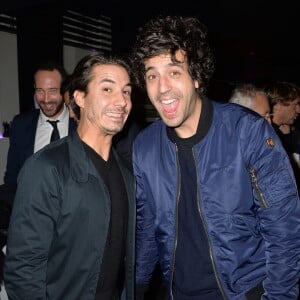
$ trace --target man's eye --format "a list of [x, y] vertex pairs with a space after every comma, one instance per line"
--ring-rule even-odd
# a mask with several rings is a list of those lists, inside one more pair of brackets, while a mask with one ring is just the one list
[[172, 77], [179, 76], [180, 74], [180, 72], [176, 71], [172, 71], [171, 74]]
[[155, 79], [155, 75], [148, 75], [147, 78], [147, 80], [151, 80]]
[[131, 96], [131, 91], [127, 90], [125, 90], [124, 93], [125, 94], [129, 96]]

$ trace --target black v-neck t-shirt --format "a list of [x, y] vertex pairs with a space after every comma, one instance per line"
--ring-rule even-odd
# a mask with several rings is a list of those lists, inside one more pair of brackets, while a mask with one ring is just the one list
[[[84, 142], [84, 146], [87, 154], [93, 162], [98, 172], [105, 184], [110, 196], [111, 207], [111, 211], [109, 229], [102, 261], [101, 268], [96, 291], [95, 300], [114, 300], [119, 298], [124, 281], [124, 262], [128, 215], [128, 199], [125, 184], [120, 169], [114, 156], [111, 150], [108, 161], [103, 160], [102, 157], [86, 144]], [[99, 201], [104, 201], [103, 199], [99, 198]]]

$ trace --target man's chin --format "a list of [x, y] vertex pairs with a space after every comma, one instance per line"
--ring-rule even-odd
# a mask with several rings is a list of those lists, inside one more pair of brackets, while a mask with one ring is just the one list
[[161, 117], [164, 123], [169, 127], [177, 127], [180, 125], [180, 121], [179, 123], [178, 118], [172, 117], [173, 118], [163, 116]]
[[106, 129], [106, 133], [113, 136], [117, 134], [123, 130], [124, 126], [118, 126], [116, 127], [106, 128], [105, 131]]

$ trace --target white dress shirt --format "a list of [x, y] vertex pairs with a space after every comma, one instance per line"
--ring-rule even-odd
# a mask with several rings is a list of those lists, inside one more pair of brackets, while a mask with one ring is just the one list
[[53, 128], [51, 124], [46, 121], [49, 120], [59, 120], [59, 121], [57, 125], [59, 131], [60, 137], [60, 138], [64, 137], [68, 135], [69, 119], [69, 112], [66, 106], [64, 104], [64, 108], [63, 111], [59, 117], [55, 119], [51, 119], [45, 115], [43, 113], [40, 109], [40, 111], [35, 138], [34, 152], [36, 152], [42, 148], [46, 145], [50, 143], [50, 140]]

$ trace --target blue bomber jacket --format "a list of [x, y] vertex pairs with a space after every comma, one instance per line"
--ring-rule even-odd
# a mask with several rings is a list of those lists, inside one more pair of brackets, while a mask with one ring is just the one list
[[[297, 299], [300, 264], [300, 203], [294, 175], [288, 158], [274, 130], [265, 120], [255, 113], [238, 105], [214, 102], [204, 98], [205, 102], [212, 107], [207, 128], [203, 138], [192, 148], [196, 163], [199, 207], [207, 235], [211, 260], [219, 287], [225, 299], [236, 300], [246, 299], [245, 293], [262, 283], [264, 290], [263, 299]], [[133, 158], [137, 187], [136, 284], [142, 286], [148, 284], [156, 264], [159, 260], [169, 299], [173, 299], [172, 294], [172, 284], [176, 249], [178, 196], [180, 192], [180, 174], [176, 146], [168, 137], [166, 127], [161, 119], [148, 126], [135, 140]]]

